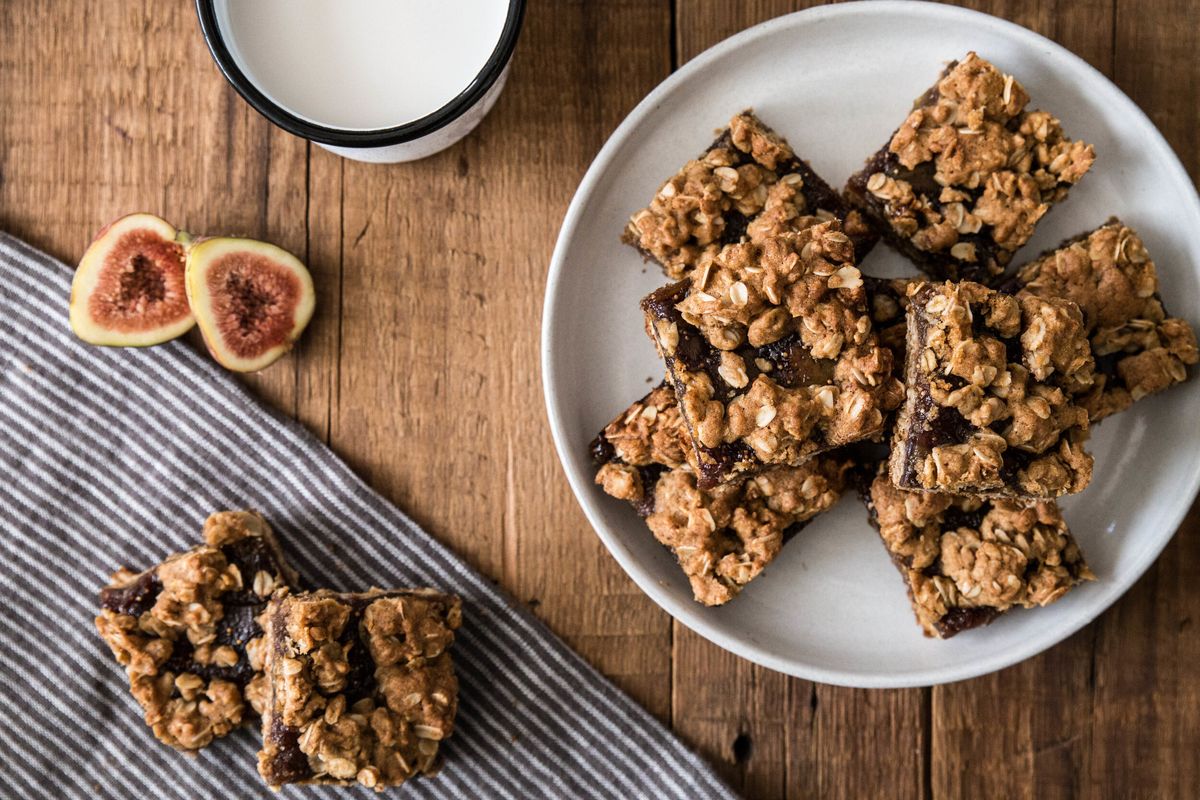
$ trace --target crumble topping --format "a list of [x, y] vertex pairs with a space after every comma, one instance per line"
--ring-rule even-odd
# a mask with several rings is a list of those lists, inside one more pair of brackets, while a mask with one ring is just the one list
[[1042, 256], [1018, 270], [1016, 281], [1022, 295], [1068, 299], [1080, 305], [1098, 368], [1095, 384], [1079, 400], [1093, 422], [1129, 407], [1134, 401], [1187, 380], [1187, 367], [1200, 361], [1195, 333], [1185, 320], [1167, 317], [1160, 297], [1156, 267], [1136, 231], [1114, 218], [1098, 229], [1066, 242], [1058, 249]]
[[1026, 506], [1012, 501], [923, 492], [905, 492], [894, 487], [883, 469], [870, 485], [868, 503], [871, 519], [906, 582], [916, 617], [927, 635], [947, 638], [965, 629], [985, 624], [1001, 613], [1017, 606], [1028, 608], [1049, 605], [1078, 583], [1094, 579], [1054, 500]]
[[[687, 436], [672, 391], [663, 383], [607, 426], [591, 447], [599, 466], [596, 481], [608, 495], [630, 502], [646, 522], [658, 541], [672, 550], [688, 578], [697, 601], [710, 606], [723, 604], [732, 599], [777, 556], [784, 542], [804, 522], [834, 506], [845, 488], [850, 459], [835, 454], [819, 456], [799, 467], [772, 467], [753, 477], [739, 479], [707, 490], [699, 488], [694, 468], [684, 461], [680, 444]], [[650, 425], [646, 423], [646, 408], [657, 408]], [[655, 438], [674, 443], [665, 448], [653, 444]]]
[[703, 490], [698, 487], [695, 473], [686, 467], [671, 469], [661, 475], [653, 488], [653, 510], [645, 519], [657, 540], [674, 552], [691, 585], [696, 601], [708, 606], [721, 605], [734, 598], [746, 584], [758, 576], [779, 553], [785, 540], [797, 525], [833, 507], [843, 492], [850, 461], [832, 456], [820, 456], [798, 467], [772, 467], [751, 477]]
[[949, 64], [938, 83], [923, 96], [889, 142], [847, 185], [847, 195], [898, 248], [934, 277], [988, 280], [1000, 274], [1052, 205], [1066, 198], [1069, 188], [1089, 170], [1095, 158], [1093, 146], [1066, 138], [1058, 120], [1045, 111], [1024, 111], [1030, 97], [1020, 83], [971, 51], [962, 61]]
[[679, 411], [673, 391], [665, 380], [643, 398], [633, 404], [620, 416], [606, 426], [597, 442], [604, 441], [613, 452], [602, 460], [618, 459], [626, 464], [637, 467], [658, 464], [673, 467], [681, 466], [686, 460], [686, 432], [682, 429]]
[[261, 713], [263, 696], [261, 632], [257, 618], [272, 591], [284, 589], [295, 581], [265, 520], [255, 512], [222, 512], [211, 515], [203, 527], [206, 544], [170, 557], [161, 564], [140, 574], [122, 567], [101, 594], [101, 610], [95, 621], [98, 631], [128, 675], [132, 694], [144, 711], [145, 720], [159, 740], [178, 749], [196, 750], [241, 725], [247, 701], [257, 714]]
[[457, 704], [457, 681], [448, 649], [461, 622], [461, 600], [429, 590], [386, 592], [377, 589], [361, 594], [338, 594], [327, 590], [273, 599], [267, 613], [267, 671], [271, 686], [270, 701], [263, 722], [264, 746], [259, 755], [259, 771], [273, 789], [288, 783], [360, 784], [378, 790], [399, 785], [416, 774], [433, 774], [439, 766], [439, 742], [452, 733]]
[[1092, 387], [1094, 365], [1079, 308], [1071, 301], [1025, 295], [1014, 297], [971, 282], [937, 284], [917, 283], [909, 288], [908, 337], [906, 365], [907, 400], [896, 429], [891, 472], [899, 488], [1043, 499], [1082, 490], [1091, 479], [1092, 458], [1081, 449], [1088, 425], [1088, 413], [1074, 401], [1074, 396]]
[[899, 405], [903, 388], [892, 375], [892, 352], [879, 345], [872, 329], [862, 277], [853, 263], [853, 246], [835, 219], [798, 231], [755, 242], [730, 245], [702, 262], [687, 280], [660, 290], [643, 300], [649, 330], [665, 360], [693, 445], [702, 487], [712, 486], [729, 476], [775, 464], [798, 465], [818, 453], [880, 433], [885, 412]]
[[690, 162], [662, 185], [649, 206], [633, 214], [622, 238], [659, 263], [671, 278], [683, 278], [704, 256], [712, 257], [721, 246], [747, 239], [755, 241], [834, 217], [844, 220], [847, 233], [853, 237], [863, 256], [874, 241], [859, 212], [849, 211], [841, 197], [790, 149], [785, 140], [758, 119], [750, 109], [733, 117], [726, 129], [703, 156]]

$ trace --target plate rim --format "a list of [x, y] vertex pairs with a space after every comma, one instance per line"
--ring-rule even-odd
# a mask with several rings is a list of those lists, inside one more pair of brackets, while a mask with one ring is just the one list
[[599, 540], [641, 591], [673, 619], [724, 650], [778, 672], [826, 684], [858, 688], [911, 688], [945, 684], [982, 676], [1025, 661], [1057, 645], [1100, 617], [1143, 576], [1177, 533], [1200, 488], [1200, 458], [1185, 481], [1187, 488], [1161, 539], [1141, 551], [1125, 578], [1109, 581], [1089, 612], [1077, 621], [1028, 637], [1022, 646], [963, 662], [902, 672], [867, 667], [858, 671], [825, 668], [776, 653], [760, 644], [728, 637], [703, 617], [706, 608], [689, 599], [682, 602], [670, 594], [603, 523], [589, 492], [593, 479], [573, 472], [567, 454], [577, 447], [566, 434], [563, 409], [554, 388], [557, 384], [553, 353], [557, 344], [552, 335], [557, 326], [556, 300], [565, 270], [565, 253], [583, 217], [582, 212], [616, 152], [666, 95], [691, 75], [728, 54], [780, 29], [817, 23], [828, 18], [895, 12], [979, 25], [1044, 50], [1047, 55], [1108, 85], [1121, 105], [1112, 112], [1131, 118], [1149, 133], [1145, 144], [1181, 188], [1192, 216], [1200, 220], [1200, 195], [1175, 151], [1148, 115], [1115, 83], [1081, 57], [1051, 39], [1008, 20], [966, 8], [930, 3], [913, 3], [902, 0], [864, 0], [854, 3], [820, 6], [789, 13], [752, 26], [709, 47], [662, 80], [627, 115], [611, 133], [581, 179], [569, 205], [552, 252], [544, 295], [540, 337], [540, 363], [544, 402], [557, 458], [576, 500]]

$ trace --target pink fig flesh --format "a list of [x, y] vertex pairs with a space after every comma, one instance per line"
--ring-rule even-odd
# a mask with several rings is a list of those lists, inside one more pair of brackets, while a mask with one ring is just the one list
[[311, 276], [305, 266], [291, 254], [273, 245], [248, 239], [215, 238], [201, 241], [189, 251], [187, 265], [187, 291], [207, 346], [215, 359], [224, 366], [234, 371], [255, 371], [268, 365], [288, 351], [310, 320], [314, 306], [314, 291]]
[[144, 346], [162, 343], [180, 335], [192, 327], [194, 320], [187, 300], [185, 278], [186, 234], [181, 234], [166, 221], [148, 214], [136, 214], [121, 218], [103, 229], [84, 254], [73, 281], [70, 314], [72, 328], [80, 338], [93, 344], [123, 346]]

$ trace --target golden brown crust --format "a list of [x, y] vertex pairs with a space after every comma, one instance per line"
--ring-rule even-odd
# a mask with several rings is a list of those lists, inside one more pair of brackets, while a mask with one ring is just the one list
[[920, 99], [884, 149], [848, 184], [847, 193], [899, 248], [935, 277], [985, 279], [1000, 274], [1014, 252], [1031, 237], [1038, 221], [1088, 171], [1095, 158], [1092, 146], [1066, 138], [1057, 119], [1045, 112], [1024, 110], [1030, 98], [1020, 83], [973, 52], [951, 64], [935, 86]]
[[1050, 604], [1080, 582], [1094, 579], [1055, 502], [1047, 501], [1028, 506], [1006, 500], [904, 491], [895, 488], [882, 469], [870, 486], [868, 503], [873, 523], [906, 582], [916, 617], [927, 635], [944, 638], [986, 622], [1015, 606], [1030, 608]]
[[688, 281], [656, 292], [643, 301], [649, 328], [664, 358], [692, 442], [703, 487], [771, 465], [799, 465], [816, 454], [881, 433], [885, 412], [898, 406], [903, 389], [892, 375], [892, 352], [879, 345], [871, 326], [861, 274], [853, 264], [852, 246], [836, 221], [829, 221], [757, 243], [732, 244], [698, 266]]
[[1092, 458], [1081, 449], [1088, 425], [1087, 414], [1073, 399], [1091, 386], [1094, 366], [1078, 306], [1068, 301], [1027, 295], [1013, 297], [971, 282], [915, 285], [910, 286], [906, 370], [907, 400], [895, 433], [891, 463], [893, 480], [900, 488], [1003, 497], [1048, 498], [1081, 491], [1091, 479]]
[[378, 790], [399, 785], [416, 774], [433, 774], [439, 766], [439, 742], [452, 733], [457, 704], [457, 685], [449, 650], [461, 621], [461, 601], [456, 597], [426, 590], [341, 594], [325, 591], [275, 598], [267, 611], [266, 673], [270, 684], [270, 699], [263, 720], [264, 747], [259, 754], [259, 772], [273, 789], [288, 783], [360, 784]]
[[1081, 307], [1092, 349], [1101, 366], [1095, 385], [1085, 392], [1080, 400], [1093, 422], [1129, 407], [1136, 400], [1187, 380], [1187, 367], [1200, 362], [1195, 333], [1186, 321], [1167, 317], [1161, 302], [1156, 268], [1137, 232], [1115, 218], [1094, 231], [1073, 240], [1020, 268], [1016, 278], [1022, 294], [1069, 299]]
[[[261, 631], [255, 619], [271, 592], [292, 585], [295, 575], [285, 563], [267, 523], [254, 512], [220, 512], [207, 518], [204, 534], [207, 544], [173, 556], [143, 574], [120, 569], [101, 594], [102, 608], [95, 621], [98, 631], [129, 675], [131, 692], [145, 713], [145, 720], [159, 740], [177, 749], [198, 750], [242, 724], [246, 700], [261, 714]], [[260, 543], [257, 552], [243, 546], [252, 539]], [[261, 568], [253, 575], [244, 574], [250, 563]]]
[[725, 131], [703, 156], [691, 161], [662, 185], [649, 206], [632, 215], [622, 239], [659, 263], [672, 279], [684, 278], [704, 257], [713, 255], [724, 245], [746, 237], [753, 242], [834, 216], [844, 220], [848, 234], [854, 236], [864, 253], [869, 248], [870, 232], [858, 212], [849, 212], [839, 195], [802, 162], [783, 139], [748, 110], [733, 117]]

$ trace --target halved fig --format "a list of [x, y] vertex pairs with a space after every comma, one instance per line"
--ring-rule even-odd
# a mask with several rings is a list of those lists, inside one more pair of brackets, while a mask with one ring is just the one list
[[186, 263], [187, 295], [210, 353], [221, 364], [232, 371], [251, 372], [265, 368], [289, 350], [311, 319], [315, 302], [315, 292], [309, 271], [296, 257], [275, 245], [248, 239], [218, 237], [198, 241], [189, 250]]
[[159, 217], [144, 213], [124, 216], [102, 229], [84, 253], [73, 279], [69, 316], [72, 329], [79, 338], [91, 344], [113, 346], [148, 346], [162, 343], [182, 335], [195, 324], [186, 293], [185, 280], [186, 247], [191, 238]]

